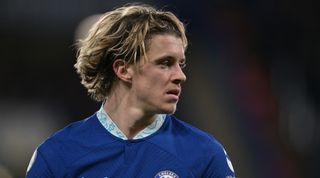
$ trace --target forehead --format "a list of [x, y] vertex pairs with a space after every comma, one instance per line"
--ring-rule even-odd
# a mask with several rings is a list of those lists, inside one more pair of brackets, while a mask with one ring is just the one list
[[185, 59], [185, 55], [184, 53], [185, 51], [182, 39], [174, 35], [168, 34], [160, 34], [156, 35], [153, 35], [146, 43], [146, 55], [149, 60], [151, 60], [167, 56], [175, 58], [179, 60]]

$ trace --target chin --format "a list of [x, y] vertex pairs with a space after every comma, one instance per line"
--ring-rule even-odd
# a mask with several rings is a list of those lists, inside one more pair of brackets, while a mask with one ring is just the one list
[[166, 114], [174, 114], [176, 110], [176, 106], [170, 106], [172, 107], [163, 108], [161, 113]]

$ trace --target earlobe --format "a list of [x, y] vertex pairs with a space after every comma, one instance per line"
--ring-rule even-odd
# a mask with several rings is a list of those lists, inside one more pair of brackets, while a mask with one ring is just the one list
[[130, 69], [128, 64], [122, 59], [116, 59], [113, 64], [113, 69], [116, 75], [120, 80], [128, 82], [131, 82], [132, 77], [132, 73]]

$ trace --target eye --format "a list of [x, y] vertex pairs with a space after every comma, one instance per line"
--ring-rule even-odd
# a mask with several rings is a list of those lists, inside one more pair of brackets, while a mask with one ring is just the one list
[[177, 60], [176, 58], [172, 57], [166, 57], [158, 60], [156, 60], [156, 64], [162, 68], [170, 68], [176, 65], [180, 65], [179, 66], [181, 69], [186, 67], [186, 61], [185, 59]]
[[159, 64], [166, 66], [170, 66], [170, 61], [168, 60], [164, 60]]
[[173, 64], [172, 60], [166, 59], [159, 61], [158, 65], [159, 64], [162, 68], [167, 68], [173, 65]]

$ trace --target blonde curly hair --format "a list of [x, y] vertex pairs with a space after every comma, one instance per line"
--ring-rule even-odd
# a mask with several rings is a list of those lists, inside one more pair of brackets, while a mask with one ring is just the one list
[[129, 64], [135, 63], [141, 59], [141, 57], [145, 55], [148, 47], [147, 43], [152, 37], [152, 35], [161, 34], [171, 34], [181, 38], [185, 49], [186, 49], [188, 43], [186, 38], [184, 25], [172, 12], [158, 10], [146, 4], [129, 4], [104, 14], [101, 17], [91, 28], [88, 35], [85, 39], [78, 41], [77, 63], [74, 65], [81, 79], [81, 83], [85, 86], [90, 96], [97, 101], [104, 101], [109, 94], [112, 85], [117, 78], [112, 67], [114, 60], [118, 59], [122, 59]]

